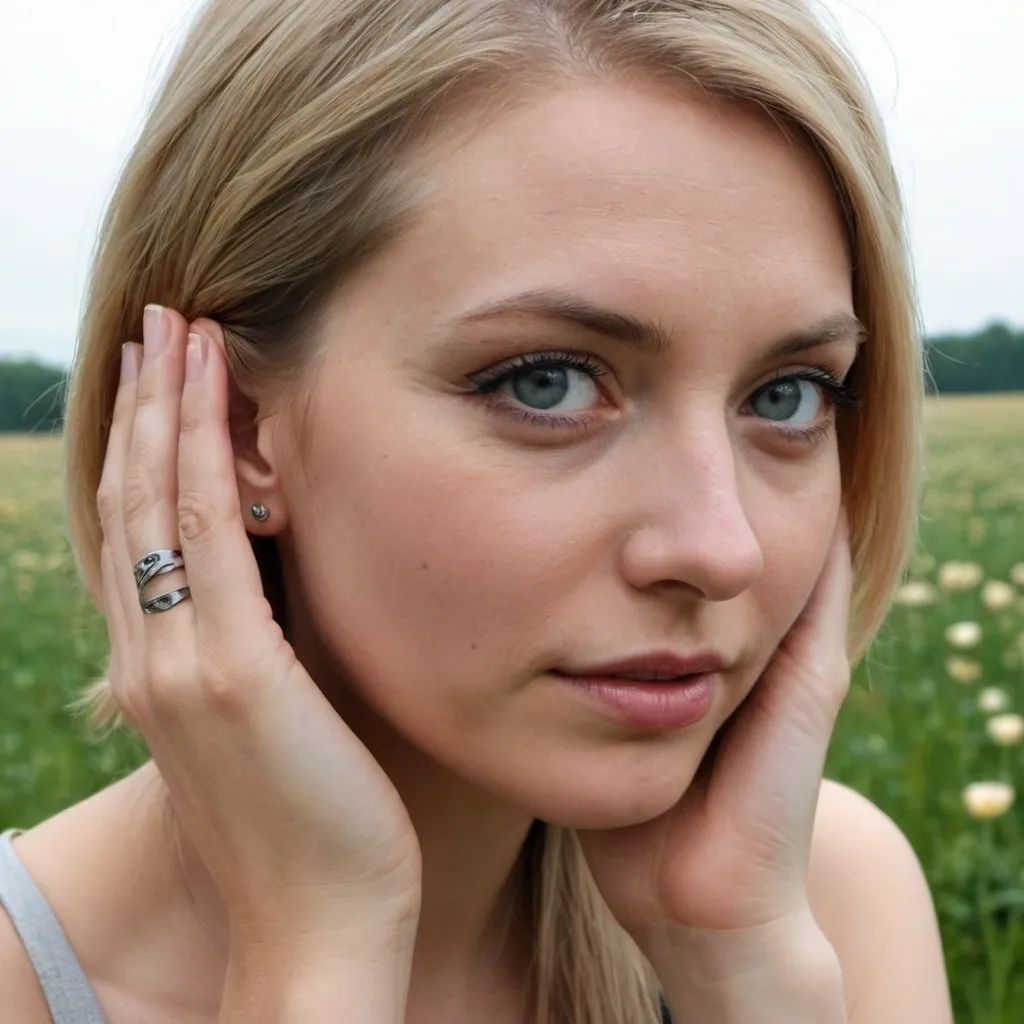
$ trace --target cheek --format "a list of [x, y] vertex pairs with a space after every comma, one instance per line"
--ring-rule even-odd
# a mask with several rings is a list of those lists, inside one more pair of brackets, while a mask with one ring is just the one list
[[400, 727], [429, 735], [440, 727], [470, 729], [502, 712], [501, 701], [512, 701], [516, 687], [527, 682], [536, 658], [543, 656], [544, 623], [574, 574], [569, 563], [573, 516], [551, 514], [558, 495], [540, 484], [532, 490], [524, 476], [485, 449], [468, 457], [450, 444], [436, 443], [418, 431], [415, 446], [397, 436], [371, 432], [376, 447], [340, 456], [336, 447], [332, 469], [317, 474], [315, 494], [300, 502], [294, 531], [307, 600], [321, 636], [356, 682], [364, 697]]

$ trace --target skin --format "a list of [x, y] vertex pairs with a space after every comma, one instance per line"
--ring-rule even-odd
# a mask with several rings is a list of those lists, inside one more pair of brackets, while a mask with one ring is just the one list
[[[262, 500], [273, 516], [246, 529], [280, 538], [294, 623], [289, 635], [300, 660], [390, 776], [410, 812], [423, 851], [423, 901], [407, 1019], [516, 1019], [525, 947], [514, 926], [503, 945], [509, 872], [533, 818], [579, 829], [619, 828], [661, 816], [686, 792], [717, 730], [739, 706], [806, 603], [821, 572], [840, 508], [840, 469], [835, 427], [812, 441], [786, 439], [785, 426], [830, 419], [829, 401], [814, 384], [804, 384], [798, 407], [773, 414], [761, 388], [775, 377], [820, 366], [842, 380], [856, 357], [857, 339], [847, 336], [784, 359], [765, 354], [781, 337], [853, 308], [850, 264], [832, 186], [814, 158], [760, 115], [678, 94], [581, 80], [538, 97], [493, 119], [458, 146], [437, 143], [428, 162], [438, 186], [413, 230], [346, 283], [332, 303], [304, 430], [286, 405], [236, 435], [236, 463], [242, 508]], [[225, 924], [215, 889], [184, 839], [180, 869], [165, 838], [159, 780], [150, 765], [122, 784], [120, 803], [100, 793], [106, 817], [92, 826], [93, 856], [130, 882], [93, 950], [98, 973], [125, 992], [106, 966], [128, 939], [158, 978], [176, 978], [202, 958], [192, 995], [215, 1008], [226, 948]], [[547, 674], [554, 668], [604, 661], [657, 648], [718, 651], [730, 662], [707, 717], [688, 729], [644, 733], [617, 721]], [[463, 312], [523, 290], [568, 290], [620, 312], [657, 320], [673, 337], [663, 354], [638, 354], [581, 328], [523, 314], [452, 327]], [[471, 391], [467, 377], [543, 349], [588, 355], [607, 372], [597, 381], [569, 367], [555, 408], [531, 404], [528, 372], [500, 387], [508, 411]], [[580, 431], [521, 423], [517, 410], [594, 420]]]

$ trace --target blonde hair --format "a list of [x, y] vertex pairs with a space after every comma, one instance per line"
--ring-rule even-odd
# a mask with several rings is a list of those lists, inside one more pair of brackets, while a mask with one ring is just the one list
[[[920, 417], [924, 371], [902, 201], [878, 111], [856, 64], [825, 19], [804, 0], [210, 0], [198, 14], [150, 110], [106, 213], [95, 253], [69, 390], [65, 433], [67, 516], [79, 573], [99, 609], [101, 532], [95, 500], [116, 393], [120, 343], [138, 337], [144, 303], [161, 301], [189, 319], [206, 316], [223, 325], [233, 375], [244, 391], [301, 383], [315, 351], [319, 315], [340, 281], [399, 235], [426, 195], [411, 158], [460, 105], [472, 114], [574, 76], [673, 82], [723, 100], [751, 104], [812, 146], [835, 186], [853, 257], [854, 305], [869, 333], [850, 378], [865, 396], [865, 408], [840, 420], [840, 455], [855, 574], [848, 641], [851, 659], [859, 662], [882, 621], [914, 542], [920, 483]], [[658, 978], [599, 897], [573, 831], [537, 822], [522, 852], [522, 873], [534, 937], [533, 1018], [538, 1024], [650, 1024], [658, 1021]], [[78, 698], [93, 728], [131, 729], [102, 679]], [[269, 598], [279, 616], [283, 605], [274, 544], [253, 542]]]

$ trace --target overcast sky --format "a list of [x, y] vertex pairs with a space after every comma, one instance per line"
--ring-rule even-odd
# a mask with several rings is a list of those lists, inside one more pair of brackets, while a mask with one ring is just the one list
[[[49, 362], [67, 364], [71, 358], [91, 250], [118, 171], [141, 125], [142, 113], [198, 0], [0, 0], [0, 127], [4, 144], [0, 161], [0, 356], [30, 352]], [[1024, 33], [1024, 0], [825, 0], [866, 71], [884, 114], [908, 201], [921, 301], [929, 334], [973, 330], [997, 318], [1024, 327], [1024, 75], [1021, 68]]]

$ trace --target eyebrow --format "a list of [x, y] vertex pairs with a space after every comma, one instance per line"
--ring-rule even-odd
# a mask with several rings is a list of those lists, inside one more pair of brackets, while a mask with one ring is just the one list
[[[630, 349], [643, 354], [658, 356], [671, 346], [671, 333], [660, 323], [604, 308], [578, 295], [563, 291], [542, 289], [526, 291], [473, 309], [455, 318], [454, 324], [475, 323], [512, 314], [526, 314], [551, 319], [583, 328], [623, 344]], [[867, 328], [857, 317], [847, 311], [839, 311], [824, 318], [812, 326], [791, 332], [780, 339], [765, 353], [767, 358], [781, 358], [823, 345], [853, 339], [858, 346], [868, 338]]]

